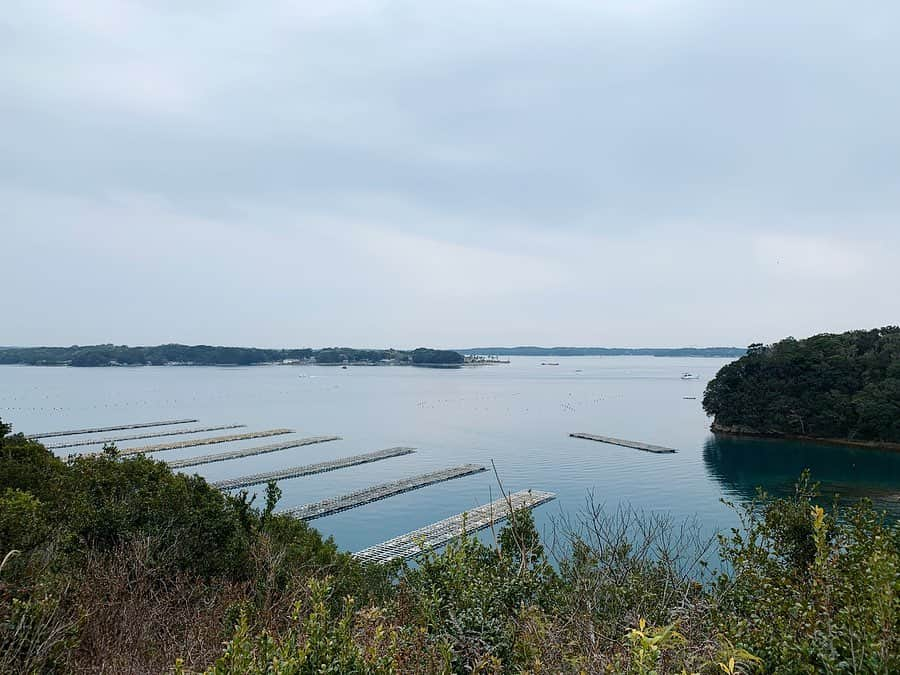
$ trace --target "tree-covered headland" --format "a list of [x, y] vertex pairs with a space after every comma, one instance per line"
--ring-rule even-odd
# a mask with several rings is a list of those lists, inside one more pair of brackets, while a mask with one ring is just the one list
[[[624, 510], [611, 514], [591, 503], [581, 522], [560, 529], [552, 550], [539, 536], [529, 512], [517, 512], [489, 546], [467, 536], [438, 553], [425, 549], [413, 565], [363, 565], [302, 522], [274, 512], [280, 490], [272, 483], [258, 503], [246, 493], [228, 495], [210, 487], [202, 477], [173, 473], [164, 463], [143, 457], [120, 457], [112, 446], [101, 455], [64, 460], [0, 423], [0, 673], [160, 672], [229, 674], [590, 673], [900, 673], [900, 529], [863, 503], [844, 510], [822, 511], [814, 487], [803, 475], [792, 499], [761, 499], [739, 509], [743, 525], [709, 548], [696, 532], [660, 516]], [[724, 565], [706, 567], [719, 554]]]
[[879, 444], [900, 444], [900, 327], [894, 326], [871, 330], [857, 330], [839, 334], [823, 334], [800, 340], [789, 338], [771, 345], [752, 344], [746, 355], [723, 367], [707, 386], [703, 400], [704, 410], [714, 417], [713, 431], [774, 436], [793, 436]]

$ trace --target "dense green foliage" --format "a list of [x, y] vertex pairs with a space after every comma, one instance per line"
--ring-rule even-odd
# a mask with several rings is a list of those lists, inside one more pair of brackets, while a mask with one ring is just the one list
[[[136, 539], [152, 540], [161, 557], [155, 563], [173, 571], [190, 571], [204, 577], [223, 576], [235, 579], [246, 578], [252, 550], [262, 534], [282, 548], [284, 565], [310, 561], [350, 568], [355, 567], [350, 558], [300, 520], [270, 514], [274, 501], [265, 511], [256, 510], [245, 492], [236, 496], [214, 489], [200, 476], [173, 473], [165, 463], [138, 455], [120, 459], [112, 445], [100, 456], [77, 456], [64, 462], [37, 442], [18, 435], [4, 437], [0, 449], [0, 540], [5, 548], [25, 550], [50, 541], [66, 551], [109, 551], [124, 542]], [[9, 518], [9, 513], [28, 513], [29, 527], [23, 527], [21, 516]]]
[[736, 643], [749, 647], [771, 672], [814, 673], [900, 673], [900, 527], [888, 525], [864, 503], [828, 514], [814, 502], [817, 492], [805, 473], [797, 484], [793, 499], [767, 500], [765, 496], [743, 509], [743, 527], [723, 542], [723, 556], [734, 571], [719, 578], [721, 598], [715, 613], [720, 629]]
[[167, 552], [165, 562], [174, 568], [195, 570], [204, 575], [239, 574], [247, 559], [253, 523], [246, 503], [226, 496], [209, 486], [200, 478], [174, 474], [164, 464], [141, 457], [126, 460], [79, 458], [68, 464], [52, 456], [39, 443], [10, 441], [0, 460], [0, 482], [4, 487], [2, 501], [20, 504], [27, 498], [33, 508], [32, 526], [18, 538], [6, 522], [0, 524], [4, 540], [10, 548], [27, 548], [36, 531], [55, 535], [59, 544], [70, 550], [78, 550], [84, 547], [107, 550], [123, 540], [137, 536], [153, 538], [162, 548], [176, 545]]
[[703, 401], [704, 410], [714, 417], [714, 429], [773, 435], [794, 435], [823, 438], [900, 443], [900, 327], [887, 327], [880, 329], [819, 335], [802, 340], [788, 338], [772, 345], [751, 345], [746, 355], [723, 367], [707, 387]]
[[[16, 654], [29, 649], [19, 629], [30, 623], [40, 639], [79, 637], [79, 625], [88, 620], [92, 607], [79, 605], [82, 592], [114, 608], [129, 600], [127, 587], [147, 583], [148, 602], [177, 586], [179, 599], [198, 591], [197, 601], [209, 601], [221, 590], [243, 589], [243, 595], [258, 604], [274, 588], [286, 585], [299, 571], [326, 570], [337, 577], [339, 591], [367, 597], [370, 591], [380, 592], [387, 580], [384, 571], [371, 572], [303, 522], [271, 513], [279, 492], [274, 484], [269, 487], [266, 509], [255, 509], [245, 492], [233, 497], [210, 486], [201, 477], [174, 473], [163, 463], [140, 456], [120, 458], [112, 446], [102, 455], [61, 461], [41, 444], [19, 435], [7, 435], [9, 426], [0, 427], [0, 560], [7, 555], [0, 585], [0, 672], [5, 672]], [[91, 569], [94, 576], [124, 575], [99, 587], [72, 589], [79, 579], [91, 579]], [[56, 660], [78, 658], [75, 652], [64, 655], [47, 653], [36, 659], [48, 671]], [[183, 630], [192, 629], [188, 618], [171, 616], [173, 624], [184, 620]], [[44, 596], [54, 599], [54, 608], [42, 602], [29, 605]], [[97, 597], [107, 591], [125, 594], [117, 597]], [[214, 618], [220, 627], [224, 614]]]
[[244, 496], [226, 496], [197, 478], [174, 474], [163, 464], [142, 458], [119, 458], [112, 448], [102, 456], [61, 461], [40, 445], [0, 425], [0, 672], [179, 672], [286, 674], [528, 673], [891, 673], [900, 671], [900, 529], [864, 504], [826, 512], [816, 505], [816, 489], [804, 474], [790, 499], [760, 498], [739, 509], [744, 525], [719, 540], [724, 571], [703, 575], [710, 548], [660, 515], [623, 510], [611, 515], [591, 504], [582, 522], [563, 529], [554, 567], [528, 511], [515, 513], [491, 546], [465, 535], [438, 553], [425, 549], [412, 566], [362, 566], [298, 520], [272, 514], [280, 490], [271, 483], [262, 510]]
[[[266, 349], [199, 345], [191, 346], [176, 344], [131, 347], [108, 344], [88, 346], [7, 348], [0, 349], [0, 364], [53, 365], [65, 365], [85, 367], [120, 365], [156, 365], [179, 364], [202, 365], [251, 365], [286, 361], [284, 360], [330, 364], [350, 363], [367, 364], [389, 362], [397, 364], [426, 363], [448, 364], [462, 363], [463, 358], [457, 351], [418, 349], [414, 351], [354, 349], [350, 348], [300, 349]], [[424, 358], [435, 359], [428, 362]]]
[[458, 352], [446, 350], [438, 350], [422, 348], [417, 348], [412, 353], [412, 363], [415, 365], [461, 365], [464, 361], [464, 357]]
[[405, 363], [409, 361], [409, 353], [395, 350], [367, 350], [344, 348], [326, 348], [314, 352], [313, 354], [317, 363], [324, 364], [357, 363], [377, 363], [385, 360], [400, 363]]

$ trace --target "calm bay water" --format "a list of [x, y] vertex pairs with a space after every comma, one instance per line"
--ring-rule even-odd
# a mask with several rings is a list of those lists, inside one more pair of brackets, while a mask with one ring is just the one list
[[[547, 528], [561, 516], [578, 514], [589, 494], [612, 509], [622, 502], [647, 511], [668, 513], [677, 519], [697, 517], [708, 532], [734, 525], [737, 519], [719, 500], [751, 498], [757, 484], [775, 493], [788, 491], [802, 468], [809, 467], [825, 489], [850, 497], [869, 496], [880, 507], [900, 516], [900, 454], [804, 443], [714, 438], [699, 402], [706, 383], [727, 360], [636, 357], [560, 357], [558, 366], [541, 366], [542, 358], [514, 357], [509, 365], [446, 370], [393, 367], [316, 367], [292, 366], [222, 367], [62, 368], [0, 366], [0, 417], [26, 433], [192, 417], [205, 426], [244, 422], [249, 431], [288, 426], [302, 435], [338, 434], [344, 440], [193, 468], [211, 480], [310, 463], [397, 445], [416, 446], [416, 454], [282, 483], [282, 506], [294, 506], [375, 484], [463, 463], [495, 464], [507, 490], [533, 488], [557, 492], [557, 500], [535, 511], [538, 527]], [[496, 479], [488, 472], [415, 491], [312, 522], [345, 549], [356, 550], [467, 509], [498, 496]], [[567, 437], [576, 430], [676, 447], [677, 455], [659, 455]], [[277, 442], [289, 436], [159, 453], [167, 459]], [[700, 375], [700, 380], [681, 380], [685, 370]], [[143, 444], [144, 440], [119, 444], [124, 447]]]

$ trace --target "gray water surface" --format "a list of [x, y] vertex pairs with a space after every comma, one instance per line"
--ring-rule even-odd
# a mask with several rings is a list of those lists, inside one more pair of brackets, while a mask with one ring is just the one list
[[[789, 490], [802, 468], [809, 467], [825, 489], [853, 497], [869, 496], [881, 507], [900, 513], [900, 454], [804, 443], [714, 438], [700, 404], [705, 384], [728, 359], [629, 357], [571, 357], [555, 359], [559, 366], [541, 365], [543, 357], [513, 357], [510, 365], [444, 370], [397, 367], [326, 367], [304, 366], [81, 368], [0, 366], [0, 416], [25, 433], [192, 417], [204, 426], [244, 422], [248, 429], [200, 434], [206, 436], [283, 427], [295, 428], [300, 436], [338, 434], [343, 440], [189, 469], [213, 480], [331, 459], [392, 446], [414, 446], [418, 453], [320, 475], [283, 481], [281, 506], [290, 507], [396, 479], [463, 463], [495, 464], [506, 490], [532, 488], [556, 492], [559, 499], [536, 510], [536, 524], [546, 532], [554, 520], [580, 512], [588, 495], [612, 508], [622, 504], [683, 519], [697, 517], [707, 532], [735, 525], [735, 514], [719, 501], [751, 498], [757, 484], [777, 494]], [[496, 479], [491, 471], [404, 494], [313, 522], [345, 549], [357, 550], [499, 497]], [[570, 432], [589, 432], [678, 448], [678, 454], [660, 455], [568, 437]], [[157, 458], [171, 459], [278, 442], [291, 438], [281, 436], [158, 453]], [[120, 443], [124, 447], [168, 441], [161, 438]], [[681, 380], [685, 370], [700, 375], [700, 380]], [[126, 431], [99, 435], [130, 435]]]

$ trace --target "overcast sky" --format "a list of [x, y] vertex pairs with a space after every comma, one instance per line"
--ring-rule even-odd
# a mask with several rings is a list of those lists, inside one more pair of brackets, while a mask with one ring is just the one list
[[731, 345], [900, 322], [900, 2], [763, 2], [612, 0], [581, 2], [207, 2], [95, 0], [11, 0], [0, 15], [0, 317], [0, 345], [195, 342], [264, 346], [571, 345], [634, 346]]

